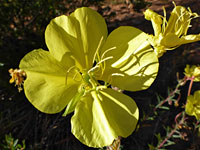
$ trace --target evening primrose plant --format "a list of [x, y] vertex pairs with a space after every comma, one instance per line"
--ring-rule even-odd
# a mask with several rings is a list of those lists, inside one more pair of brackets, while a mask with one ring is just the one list
[[148, 41], [148, 35], [136, 28], [126, 26], [120, 27], [115, 30], [108, 36], [107, 26], [103, 17], [93, 10], [89, 8], [84, 7], [77, 9], [68, 16], [63, 15], [51, 20], [45, 31], [45, 39], [49, 52], [42, 49], [37, 49], [30, 52], [21, 60], [19, 68], [26, 73], [26, 78], [24, 84], [24, 88], [25, 94], [29, 101], [39, 110], [45, 113], [53, 114], [61, 112], [65, 107], [64, 116], [74, 111], [74, 113], [71, 119], [71, 130], [75, 137], [84, 144], [91, 147], [101, 147], [110, 145], [118, 136], [125, 137], [129, 136], [135, 129], [139, 116], [139, 110], [134, 100], [124, 94], [110, 88], [110, 84], [123, 90], [136, 91], [147, 89], [152, 84], [156, 77], [158, 70], [158, 59]]
[[195, 90], [194, 94], [187, 97], [187, 102], [185, 107], [185, 111], [188, 115], [192, 116], [196, 116], [194, 117], [198, 120], [200, 120], [200, 90], [196, 91]]
[[176, 6], [174, 2], [174, 8], [171, 13], [171, 15], [168, 21], [167, 22], [166, 15], [166, 11], [164, 7], [163, 8], [164, 16], [162, 16], [150, 9], [148, 9], [144, 12], [145, 18], [146, 19], [152, 22], [152, 24], [154, 31], [154, 35], [149, 35], [149, 41], [154, 48], [154, 50], [158, 57], [160, 57], [168, 50], [172, 50], [180, 46], [180, 45], [198, 41], [200, 40], [200, 34], [194, 35], [187, 35], [188, 28], [192, 26], [190, 24], [192, 19], [199, 17], [198, 13], [194, 13], [189, 9], [191, 8], [186, 9], [185, 7], [181, 6]]
[[188, 115], [193, 116], [195, 116], [197, 120], [200, 120], [200, 90], [196, 91], [195, 91], [193, 95], [190, 95], [191, 90], [193, 82], [200, 82], [200, 66], [196, 65], [186, 65], [185, 70], [184, 68], [185, 72], [184, 73], [187, 79], [190, 80], [190, 85], [189, 85], [187, 101], [185, 107], [185, 111]]

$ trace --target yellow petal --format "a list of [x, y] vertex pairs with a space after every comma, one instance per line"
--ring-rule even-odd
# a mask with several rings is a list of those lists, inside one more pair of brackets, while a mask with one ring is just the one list
[[180, 46], [182, 44], [186, 44], [198, 41], [200, 41], [200, 34], [195, 34], [197, 35], [190, 35], [182, 36], [180, 39]]
[[200, 101], [199, 97], [200, 99], [200, 90], [197, 91], [195, 91], [194, 94], [195, 95], [191, 95], [187, 97], [187, 101], [186, 105], [185, 110], [186, 113], [191, 116], [195, 116], [198, 121], [200, 118], [200, 104], [199, 99]]
[[72, 118], [71, 121], [72, 128], [72, 132], [78, 140], [90, 147], [102, 147], [110, 145], [113, 141], [115, 139], [119, 136], [126, 137], [130, 135], [134, 130], [136, 126], [139, 117], [139, 113], [138, 108], [134, 101], [129, 97], [123, 94], [118, 92], [111, 89], [106, 89], [97, 92], [93, 90], [91, 93], [87, 93], [78, 103], [75, 109], [75, 113]]
[[98, 46], [100, 47], [104, 42], [107, 36], [107, 29], [105, 21], [102, 16], [95, 11], [89, 8], [83, 7], [84, 8], [79, 8], [73, 13], [69, 16], [64, 16], [64, 15], [56, 18], [51, 21], [47, 28], [45, 32], [45, 38], [47, 46], [48, 47], [51, 54], [58, 60], [60, 60], [65, 53], [67, 53], [73, 57], [77, 62], [78, 63], [77, 65], [81, 66], [80, 69], [85, 68], [89, 69], [88, 68], [92, 67], [93, 63], [94, 56]]
[[[61, 111], [68, 103], [77, 92], [79, 84], [73, 80], [73, 74], [71, 74], [67, 75], [67, 72], [70, 66], [71, 65], [75, 63], [70, 58], [66, 57], [63, 60], [63, 62], [58, 62], [55, 58], [51, 56], [49, 52], [39, 49], [40, 50], [35, 50], [31, 52], [24, 56], [20, 63], [20, 69], [24, 70], [26, 73], [27, 77], [25, 81], [24, 86], [25, 94], [29, 101], [39, 110], [46, 113], [56, 113]], [[70, 61], [65, 61], [68, 60]]]
[[120, 88], [121, 89], [133, 91], [143, 90], [149, 87], [155, 79], [158, 71], [158, 59], [152, 48], [147, 40], [148, 36], [143, 32], [138, 29], [131, 27], [120, 27], [113, 31], [109, 36], [102, 50], [101, 51], [100, 55], [103, 59], [107, 58], [112, 57], [111, 59], [105, 61], [102, 65], [104, 75], [100, 79]]
[[160, 34], [161, 32], [161, 26], [163, 22], [162, 17], [163, 16], [161, 16], [153, 11], [154, 10], [148, 9], [144, 12], [145, 18], [145, 19], [151, 21], [152, 23], [152, 24], [154, 31], [154, 35], [156, 36]]
[[188, 115], [193, 116], [195, 115], [193, 104], [191, 101], [192, 98], [190, 97], [188, 97], [187, 100], [188, 101], [185, 108], [185, 111]]
[[166, 50], [172, 48], [174, 49], [175, 47], [181, 45], [180, 43], [182, 43], [180, 41], [182, 40], [178, 37], [179, 36], [173, 33], [168, 33], [168, 34], [164, 36], [160, 42], [160, 45], [164, 46]]
[[96, 51], [98, 49], [103, 45], [107, 37], [108, 31], [107, 32], [107, 27], [105, 21], [103, 17], [95, 11], [89, 8], [85, 7], [78, 9], [73, 13], [70, 15], [76, 18], [76, 20], [78, 20], [80, 27], [81, 36], [80, 39], [82, 42], [82, 46], [84, 55], [81, 55], [81, 57], [85, 57], [86, 65], [86, 67], [90, 69], [93, 65], [93, 63]]

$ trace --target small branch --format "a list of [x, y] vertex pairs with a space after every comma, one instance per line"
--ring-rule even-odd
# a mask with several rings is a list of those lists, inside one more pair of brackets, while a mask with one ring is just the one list
[[[183, 110], [181, 113], [180, 111], [180, 113], [176, 115], [175, 120], [176, 124], [175, 127], [167, 136], [158, 147], [158, 149], [159, 149], [164, 146], [164, 145], [172, 136], [176, 131], [177, 130], [179, 126], [183, 124], [185, 120], [185, 114]], [[177, 123], [177, 119], [182, 115], [183, 113], [183, 115], [180, 121]]]
[[178, 83], [174, 91], [171, 92], [167, 98], [163, 101], [161, 102], [163, 103], [158, 104], [154, 109], [153, 111], [155, 112], [157, 109], [158, 108], [164, 104], [164, 103], [168, 102], [173, 95], [175, 95], [179, 88], [181, 86], [185, 85], [186, 81], [187, 83], [188, 78], [186, 77], [185, 76], [182, 80], [178, 80]]
[[159, 146], [158, 148], [159, 150], [162, 146], [163, 148], [163, 146], [167, 141], [170, 137], [171, 139], [171, 136], [175, 133], [176, 129], [175, 127], [175, 129], [170, 132], [170, 133], [163, 141]]
[[167, 98], [163, 101], [161, 101], [163, 102], [159, 104], [155, 107], [153, 111], [155, 112], [157, 109], [158, 108], [168, 101], [169, 101], [172, 96], [176, 93], [179, 87], [178, 85], [175, 90], [169, 94]]

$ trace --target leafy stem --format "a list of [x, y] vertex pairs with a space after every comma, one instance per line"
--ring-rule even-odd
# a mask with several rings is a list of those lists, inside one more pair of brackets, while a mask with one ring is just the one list
[[[180, 113], [176, 115], [175, 120], [176, 124], [174, 128], [167, 136], [163, 141], [159, 144], [158, 149], [162, 148], [167, 141], [175, 134], [181, 125], [183, 125], [186, 119], [185, 116], [185, 112], [184, 111], [180, 112]], [[177, 119], [181, 116], [182, 116], [181, 120], [178, 122], [177, 123]]]

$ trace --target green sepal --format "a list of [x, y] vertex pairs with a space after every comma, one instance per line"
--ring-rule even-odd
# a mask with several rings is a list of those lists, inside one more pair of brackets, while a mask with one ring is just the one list
[[62, 116], [64, 117], [69, 114], [73, 112], [74, 111], [77, 104], [80, 99], [83, 95], [85, 91], [86, 90], [81, 90], [81, 92], [79, 92], [71, 99], [66, 108], [65, 111]]

